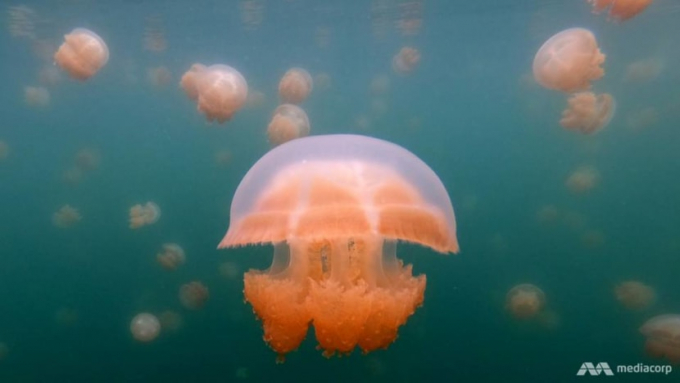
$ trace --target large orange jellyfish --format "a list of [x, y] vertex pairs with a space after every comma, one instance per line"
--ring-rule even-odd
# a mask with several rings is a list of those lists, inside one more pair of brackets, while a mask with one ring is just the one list
[[290, 68], [284, 75], [280, 81], [279, 86], [279, 96], [283, 102], [293, 104], [298, 104], [304, 101], [312, 91], [313, 87], [313, 80], [309, 72], [301, 68]]
[[314, 327], [317, 341], [325, 356], [350, 352], [357, 346], [365, 352], [388, 347], [396, 338], [398, 330], [422, 303], [426, 282], [425, 276], [412, 277], [411, 265], [405, 266], [396, 256], [397, 240], [421, 244], [441, 253], [459, 252], [454, 211], [446, 190], [438, 177], [425, 163], [404, 148], [378, 139], [355, 135], [327, 135], [296, 139], [272, 149], [251, 168], [241, 182], [232, 201], [229, 229], [218, 248], [265, 243], [274, 243], [274, 257], [270, 268], [265, 271], [251, 270], [245, 274], [245, 297], [263, 323], [265, 340], [281, 359], [297, 348], [306, 336], [310, 324]]
[[543, 44], [535, 56], [533, 63], [533, 73], [536, 81], [546, 88], [558, 90], [571, 93], [577, 91], [588, 89], [591, 82], [600, 79], [604, 74], [604, 70], [599, 66], [605, 62], [605, 55], [601, 53], [594, 35], [589, 30], [581, 28], [572, 28], [560, 32], [554, 35]]
[[566, 129], [580, 132], [584, 134], [591, 134], [596, 132], [607, 126], [613, 117], [616, 108], [614, 99], [609, 93], [604, 93], [597, 95], [592, 92], [588, 91], [573, 94], [569, 99], [567, 108], [563, 111], [560, 123]]
[[198, 98], [198, 80], [202, 73], [205, 71], [206, 67], [205, 65], [198, 63], [194, 63], [187, 72], [185, 72], [180, 81], [180, 85], [190, 99], [195, 100]]
[[310, 125], [308, 117], [304, 110], [297, 106], [292, 104], [283, 104], [276, 108], [273, 114], [272, 119], [267, 129], [268, 139], [273, 146], [279, 145], [294, 139], [306, 136], [310, 133]]
[[643, 11], [651, 4], [653, 0], [586, 0], [592, 5], [594, 13], [598, 14], [608, 10], [608, 14], [611, 19], [618, 21], [625, 21], [635, 16]]
[[541, 289], [534, 285], [525, 283], [514, 286], [506, 295], [506, 307], [516, 319], [527, 319], [535, 317], [543, 308], [545, 304], [545, 294]]
[[217, 64], [206, 68], [197, 78], [196, 88], [198, 92], [198, 110], [203, 113], [208, 121], [217, 121], [220, 123], [230, 120], [233, 116], [246, 102], [248, 93], [248, 86], [244, 77], [235, 69], [227, 65]]
[[54, 55], [55, 62], [73, 78], [79, 80], [84, 81], [91, 77], [96, 73], [107, 63], [109, 56], [108, 47], [102, 38], [95, 33], [87, 29], [77, 28], [70, 33], [64, 36], [65, 41]]
[[667, 358], [673, 364], [680, 364], [680, 315], [676, 314], [666, 314], [654, 317], [650, 319], [640, 328], [640, 332], [647, 337], [645, 348], [648, 354], [657, 358]]

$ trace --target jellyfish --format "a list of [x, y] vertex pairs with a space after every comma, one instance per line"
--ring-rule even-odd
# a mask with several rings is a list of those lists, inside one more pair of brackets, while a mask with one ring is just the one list
[[317, 89], [322, 90], [328, 90], [332, 88], [333, 82], [333, 81], [331, 77], [328, 73], [323, 72], [316, 74], [314, 77], [313, 83], [315, 84]]
[[246, 101], [246, 107], [251, 108], [256, 108], [260, 107], [265, 103], [266, 99], [266, 95], [261, 91], [258, 90], [248, 91], [248, 97]]
[[370, 83], [369, 88], [371, 94], [375, 96], [381, 96], [387, 94], [389, 91], [391, 83], [389, 76], [382, 74], [383, 75], [378, 75], [373, 78]]
[[184, 307], [191, 310], [199, 310], [204, 306], [209, 297], [209, 289], [199, 281], [194, 281], [189, 283], [188, 283], [181, 286], [179, 292], [179, 300]]
[[365, 352], [386, 348], [396, 339], [398, 330], [422, 303], [426, 281], [425, 276], [412, 276], [412, 269], [396, 257], [397, 240], [420, 244], [441, 253], [458, 253], [455, 216], [447, 191], [434, 171], [412, 153], [394, 144], [373, 138], [355, 135], [326, 135], [296, 139], [272, 149], [253, 166], [242, 180], [232, 200], [229, 229], [218, 248], [238, 247], [250, 244], [272, 243], [275, 249], [271, 267], [265, 271], [251, 270], [244, 275], [244, 294], [263, 323], [265, 340], [282, 361], [286, 354], [296, 349], [306, 336], [310, 324], [314, 327], [316, 338], [325, 356], [350, 353], [357, 346]]
[[640, 332], [647, 338], [645, 348], [649, 355], [656, 358], [667, 358], [673, 364], [680, 364], [680, 315], [676, 314], [666, 314], [653, 317], [650, 319], [640, 328]]
[[559, 219], [560, 215], [560, 211], [556, 206], [552, 205], [544, 205], [537, 211], [536, 216], [537, 221], [542, 224], [553, 224]]
[[656, 293], [653, 288], [639, 281], [625, 281], [615, 287], [614, 291], [617, 300], [626, 308], [630, 310], [642, 310], [647, 308], [654, 304], [656, 300]]
[[598, 14], [607, 10], [609, 18], [610, 18], [616, 21], [625, 21], [637, 15], [646, 9], [651, 4], [653, 0], [586, 0], [593, 6], [593, 13]]
[[595, 167], [585, 165], [578, 168], [567, 177], [566, 184], [567, 188], [574, 194], [582, 194], [588, 192], [595, 187], [600, 178], [599, 173]]
[[564, 128], [586, 134], [591, 134], [599, 131], [608, 125], [612, 118], [615, 112], [615, 102], [612, 96], [608, 93], [604, 93], [597, 95], [592, 92], [589, 91], [572, 94], [568, 100], [568, 107], [563, 111], [560, 123]]
[[520, 284], [513, 287], [506, 295], [506, 307], [515, 318], [523, 320], [533, 318], [543, 309], [545, 302], [545, 293], [539, 288], [532, 284]]
[[165, 86], [170, 83], [172, 79], [172, 75], [170, 71], [167, 67], [163, 66], [159, 66], [157, 67], [153, 67], [148, 69], [147, 74], [148, 79], [151, 84], [155, 87], [160, 88]]
[[78, 321], [80, 316], [78, 310], [73, 308], [65, 307], [60, 307], [55, 313], [54, 319], [57, 324], [63, 327], [69, 327], [75, 325]]
[[303, 137], [308, 135], [310, 131], [310, 124], [307, 115], [304, 110], [297, 106], [292, 104], [283, 104], [276, 108], [267, 130], [268, 139], [272, 146], [276, 146], [297, 138]]
[[659, 119], [659, 113], [656, 108], [652, 107], [643, 108], [629, 112], [626, 117], [626, 126], [630, 129], [635, 131], [640, 130], [646, 129], [651, 127], [658, 123]]
[[1, 361], [6, 358], [9, 353], [9, 348], [6, 343], [2, 342], [0, 342], [0, 361]]
[[232, 162], [233, 156], [232, 152], [228, 149], [219, 149], [221, 150], [217, 150], [214, 154], [214, 161], [217, 166], [224, 167], [229, 166]]
[[62, 77], [61, 76], [61, 72], [55, 66], [49, 65], [50, 66], [45, 66], [41, 68], [38, 74], [39, 83], [45, 86], [53, 86], [60, 82]]
[[144, 205], [137, 204], [133, 206], [130, 210], [130, 225], [129, 225], [131, 229], [136, 229], [146, 225], [150, 225], [156, 223], [160, 217], [161, 211], [158, 205], [153, 202], [148, 202]]
[[149, 342], [155, 339], [159, 334], [161, 329], [161, 325], [158, 319], [153, 315], [149, 313], [140, 313], [133, 318], [130, 325], [130, 330], [135, 339], [141, 342]]
[[279, 86], [279, 95], [283, 103], [298, 104], [304, 101], [312, 91], [313, 87], [313, 81], [311, 76], [305, 69], [299, 68], [290, 68], [284, 75], [280, 81]]
[[75, 166], [79, 169], [83, 171], [91, 171], [95, 170], [99, 167], [101, 156], [98, 150], [91, 148], [81, 148], [76, 154], [74, 160]]
[[72, 166], [65, 170], [62, 176], [63, 180], [67, 183], [74, 186], [80, 183], [82, 179], [83, 175], [83, 171], [79, 168], [76, 166]]
[[233, 116], [246, 102], [248, 91], [248, 86], [244, 77], [235, 69], [226, 65], [217, 64], [206, 68], [197, 78], [196, 87], [198, 94], [198, 110], [203, 113], [208, 121], [216, 121], [220, 123], [230, 120]]
[[194, 63], [187, 72], [185, 72], [180, 81], [180, 86], [185, 92], [188, 97], [193, 100], [197, 100], [198, 96], [198, 80], [203, 72], [206, 70], [206, 66], [199, 63]]
[[183, 249], [178, 245], [174, 243], [163, 244], [163, 251], [156, 255], [157, 262], [166, 270], [174, 270], [185, 262], [185, 253]]
[[569, 93], [582, 90], [588, 89], [591, 82], [599, 79], [604, 75], [604, 71], [600, 66], [605, 62], [605, 55], [601, 53], [594, 35], [589, 30], [581, 28], [572, 28], [560, 32], [552, 36], [540, 47], [533, 61], [533, 72], [535, 80], [544, 87]]
[[0, 160], [4, 160], [5, 159], [9, 156], [10, 152], [10, 150], [9, 146], [5, 141], [1, 140], [0, 140]]
[[232, 280], [236, 280], [240, 272], [240, 268], [236, 263], [232, 262], [223, 262], [219, 267], [219, 271], [222, 276], [226, 279]]
[[61, 207], [58, 211], [54, 213], [52, 217], [52, 221], [55, 226], [59, 228], [69, 228], [73, 226], [79, 222], [82, 218], [78, 210], [67, 204]]
[[623, 78], [625, 82], [638, 83], [643, 83], [651, 81], [657, 78], [662, 72], [664, 70], [665, 64], [664, 60], [657, 58], [650, 58], [648, 59], [640, 60], [630, 63], [627, 67]]
[[59, 48], [55, 54], [54, 59], [57, 65], [67, 72], [72, 78], [83, 81], [87, 80], [95, 74], [107, 63], [109, 56], [109, 51], [107, 46], [103, 39], [95, 33], [87, 29], [77, 28], [70, 33], [64, 36], [65, 41]]
[[411, 72], [416, 68], [420, 61], [421, 57], [420, 53], [417, 49], [410, 47], [403, 47], [393, 58], [392, 63], [392, 67], [394, 72], [398, 74], [407, 74]]
[[171, 310], [166, 310], [159, 315], [159, 321], [161, 325], [161, 329], [165, 332], [166, 331], [170, 331], [174, 332], [179, 330], [183, 324], [183, 319], [181, 315], [175, 311]]
[[42, 87], [26, 86], [24, 89], [24, 99], [26, 104], [32, 107], [47, 107], [50, 103], [51, 99], [49, 91], [46, 88]]

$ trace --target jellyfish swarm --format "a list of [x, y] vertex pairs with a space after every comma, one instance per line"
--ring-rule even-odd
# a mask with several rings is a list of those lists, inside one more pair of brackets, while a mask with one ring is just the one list
[[586, 0], [593, 6], [593, 13], [599, 14], [600, 13], [608, 10], [608, 14], [611, 19], [618, 21], [625, 21], [635, 16], [643, 11], [651, 4], [653, 0]]
[[72, 78], [83, 81], [91, 77], [96, 73], [107, 63], [109, 56], [108, 47], [101, 37], [88, 29], [78, 28], [64, 36], [65, 41], [59, 48], [55, 54], [54, 59], [57, 65], [67, 72]]
[[402, 74], [406, 74], [412, 72], [416, 68], [420, 61], [421, 56], [418, 50], [414, 48], [410, 47], [403, 47], [393, 58], [392, 63], [392, 67], [395, 73]]
[[611, 120], [615, 112], [615, 102], [612, 96], [608, 93], [604, 93], [597, 95], [590, 91], [576, 93], [570, 96], [567, 108], [563, 111], [560, 123], [566, 129], [580, 132], [584, 134], [591, 134], [596, 132], [607, 126]]
[[232, 200], [229, 229], [218, 248], [265, 243], [274, 243], [274, 257], [270, 268], [265, 271], [251, 270], [245, 274], [245, 297], [263, 323], [265, 340], [281, 359], [289, 352], [295, 350], [306, 336], [310, 323], [314, 327], [317, 341], [325, 356], [350, 352], [357, 346], [365, 352], [388, 347], [396, 338], [398, 329], [422, 302], [426, 281], [425, 276], [412, 277], [410, 265], [405, 266], [396, 256], [396, 240], [421, 244], [442, 253], [456, 253], [458, 249], [454, 211], [447, 192], [437, 175], [420, 159], [405, 149], [385, 141], [357, 135], [328, 135], [296, 139], [272, 149], [253, 166], [242, 180]]
[[268, 139], [272, 146], [276, 146], [297, 138], [309, 135], [310, 130], [310, 125], [309, 120], [305, 111], [296, 105], [288, 104], [283, 104], [276, 108], [267, 130]]
[[133, 206], [130, 210], [129, 216], [130, 216], [129, 220], [130, 224], [129, 225], [131, 229], [136, 229], [146, 225], [150, 225], [156, 223], [160, 217], [161, 211], [158, 205], [153, 202], [148, 202], [144, 205], [137, 204]]
[[140, 313], [133, 318], [130, 325], [130, 331], [135, 339], [141, 342], [149, 342], [155, 339], [159, 335], [161, 327], [160, 322], [154, 315], [147, 313]]
[[515, 318], [520, 319], [527, 319], [532, 318], [538, 314], [542, 309], [545, 303], [545, 295], [543, 291], [535, 285], [529, 284], [519, 284], [511, 289], [506, 296], [506, 307]]
[[163, 244], [163, 251], [157, 254], [156, 258], [158, 262], [164, 269], [169, 270], [174, 270], [185, 262], [185, 253], [183, 249], [178, 245], [173, 243]]
[[647, 308], [656, 302], [656, 293], [653, 288], [639, 281], [626, 281], [616, 286], [615, 291], [615, 295], [618, 301], [625, 307], [630, 310], [642, 310]]
[[[217, 64], [206, 68], [203, 70], [197, 69], [195, 87], [197, 98], [198, 110], [205, 115], [206, 119], [211, 122], [216, 120], [219, 124], [230, 120], [237, 111], [242, 108], [247, 99], [248, 91], [248, 86], [244, 77], [235, 69], [226, 65]], [[187, 86], [191, 86], [190, 80]]]
[[665, 357], [673, 364], [680, 364], [680, 315], [676, 314], [667, 314], [654, 317], [649, 320], [640, 328], [640, 332], [647, 337], [645, 348], [648, 354], [656, 358], [661, 358]]
[[301, 68], [291, 68], [283, 76], [279, 83], [279, 95], [281, 100], [285, 103], [298, 104], [304, 101], [310, 94], [313, 88], [313, 81], [309, 72]]
[[554, 35], [543, 44], [535, 56], [533, 63], [533, 74], [537, 82], [546, 88], [570, 93], [577, 91], [589, 89], [591, 81], [599, 80], [604, 74], [604, 70], [599, 66], [605, 62], [605, 55], [601, 53], [594, 35], [589, 30], [581, 28], [572, 28], [560, 32]]

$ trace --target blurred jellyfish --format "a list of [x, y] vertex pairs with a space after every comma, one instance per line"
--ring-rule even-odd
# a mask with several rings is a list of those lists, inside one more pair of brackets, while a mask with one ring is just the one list
[[545, 294], [541, 289], [534, 285], [530, 284], [520, 284], [513, 287], [506, 295], [506, 307], [515, 318], [520, 319], [528, 319], [534, 317], [543, 309], [545, 302]]
[[653, 288], [639, 281], [625, 281], [615, 287], [615, 295], [617, 300], [625, 307], [630, 310], [642, 310], [647, 308], [654, 304], [656, 300], [656, 293]]
[[185, 92], [188, 97], [193, 100], [197, 100], [198, 96], [198, 81], [199, 77], [203, 74], [206, 69], [205, 65], [198, 63], [194, 63], [187, 72], [185, 72], [180, 81], [180, 86]]
[[69, 228], [80, 222], [82, 218], [78, 210], [74, 208], [69, 205], [64, 205], [56, 212], [52, 215], [52, 219], [53, 225], [59, 228]]
[[243, 380], [248, 379], [249, 375], [248, 368], [244, 367], [240, 367], [236, 370], [235, 374], [235, 378]]
[[423, 20], [423, 16], [424, 0], [410, 0], [412, 1], [401, 2], [399, 5], [401, 15], [397, 21], [397, 27], [403, 36], [414, 36], [418, 34], [421, 28]]
[[55, 322], [59, 325], [65, 327], [69, 327], [74, 325], [78, 322], [79, 318], [79, 312], [75, 309], [67, 307], [60, 307], [55, 313]]
[[604, 71], [600, 66], [605, 62], [605, 55], [601, 53], [594, 35], [589, 30], [581, 28], [572, 28], [560, 32], [549, 38], [540, 48], [536, 54], [533, 63], [533, 74], [537, 82], [546, 88], [570, 93], [576, 91], [588, 89], [591, 82], [599, 79], [604, 75]]
[[219, 267], [219, 271], [222, 276], [227, 279], [231, 280], [235, 280], [239, 278], [240, 269], [236, 263], [232, 262], [223, 262]]
[[609, 18], [618, 21], [625, 21], [635, 16], [643, 11], [651, 4], [653, 0], [585, 0], [593, 6], [593, 13], [599, 14], [604, 11], [608, 13]]
[[148, 69], [147, 73], [147, 77], [151, 85], [158, 88], [163, 87], [169, 84], [172, 80], [172, 76], [170, 71], [167, 67], [163, 66], [159, 66], [157, 67], [153, 67]]
[[630, 129], [636, 131], [646, 129], [651, 127], [658, 123], [659, 119], [659, 114], [656, 108], [652, 107], [648, 107], [636, 110], [635, 110], [628, 113], [626, 117], [626, 126]]
[[252, 31], [258, 29], [264, 19], [263, 15], [264, 7], [263, 0], [240, 0], [239, 7], [241, 20], [244, 25], [246, 30]]
[[317, 74], [314, 77], [313, 83], [315, 84], [316, 89], [323, 91], [331, 89], [333, 84], [333, 81], [331, 77], [328, 73], [322, 72]]
[[100, 153], [96, 149], [90, 148], [81, 148], [76, 154], [74, 160], [75, 166], [79, 169], [83, 171], [91, 171], [96, 170], [99, 166], [101, 157]]
[[331, 29], [326, 26], [318, 26], [314, 34], [314, 39], [317, 47], [322, 48], [326, 48], [330, 45]]
[[67, 184], [75, 186], [81, 182], [83, 177], [83, 171], [76, 166], [72, 166], [65, 170], [62, 176], [62, 178]]
[[371, 94], [375, 96], [379, 96], [387, 94], [389, 91], [391, 83], [389, 76], [382, 74], [383, 75], [378, 75], [374, 77], [371, 81], [369, 88]]
[[600, 177], [599, 172], [593, 166], [581, 166], [571, 173], [569, 177], [567, 178], [566, 183], [567, 188], [574, 194], [582, 194], [587, 192], [594, 188], [598, 182]]
[[130, 325], [130, 330], [134, 338], [135, 339], [141, 342], [149, 342], [155, 339], [159, 335], [161, 328], [159, 320], [153, 315], [149, 313], [140, 313], [133, 318]]
[[45, 107], [49, 105], [51, 99], [49, 91], [43, 87], [25, 86], [24, 89], [24, 98], [25, 102], [28, 106], [35, 107]]
[[273, 115], [267, 130], [268, 139], [272, 146], [276, 146], [297, 138], [303, 137], [308, 135], [310, 131], [310, 124], [307, 115], [304, 110], [297, 106], [292, 104], [283, 104], [276, 108]]
[[397, 240], [420, 244], [443, 254], [458, 252], [455, 216], [448, 193], [436, 173], [414, 154], [395, 144], [369, 137], [353, 135], [328, 135], [296, 139], [272, 149], [254, 165], [244, 177], [232, 200], [229, 229], [218, 248], [238, 247], [250, 244], [274, 243], [274, 254], [271, 266], [267, 271], [251, 270], [244, 275], [244, 295], [263, 324], [265, 341], [282, 357], [300, 346], [312, 324], [320, 348], [326, 356], [351, 353], [357, 346], [365, 352], [386, 348], [396, 339], [399, 329], [424, 301], [425, 276], [412, 276], [412, 268], [397, 258]]
[[640, 328], [640, 332], [647, 338], [645, 346], [645, 349], [650, 356], [657, 358], [666, 358], [673, 364], [680, 364], [680, 315], [676, 314], [667, 314], [654, 317], [650, 319]]
[[143, 206], [139, 204], [133, 206], [130, 210], [130, 225], [129, 225], [131, 229], [136, 229], [146, 225], [150, 225], [156, 223], [161, 215], [161, 211], [158, 205], [153, 202], [148, 202]]
[[246, 107], [251, 108], [256, 108], [260, 107], [265, 103], [266, 99], [266, 97], [264, 93], [258, 90], [248, 91], [248, 96], [246, 102]]
[[563, 111], [560, 123], [566, 129], [579, 132], [585, 134], [591, 134], [597, 132], [607, 126], [611, 120], [615, 112], [615, 102], [613, 98], [610, 94], [604, 93], [597, 95], [589, 91], [576, 93], [570, 96], [567, 108]]
[[38, 73], [38, 78], [41, 85], [48, 86], [53, 86], [60, 82], [62, 78], [61, 73], [55, 66], [49, 65], [45, 65], [47, 66], [42, 67]]
[[371, 100], [371, 111], [374, 116], [378, 117], [384, 115], [389, 109], [389, 107], [387, 103], [388, 102], [381, 98], [375, 98]]
[[0, 160], [4, 160], [5, 159], [9, 156], [10, 152], [10, 150], [9, 145], [5, 142], [1, 140], [0, 141]]
[[549, 310], [544, 310], [539, 313], [536, 318], [539, 325], [544, 328], [548, 330], [554, 330], [560, 327], [562, 322], [561, 316], [553, 310], [547, 309]]
[[6, 358], [9, 353], [9, 348], [6, 343], [2, 342], [0, 342], [0, 361], [4, 360]]
[[537, 221], [542, 224], [554, 224], [559, 219], [560, 213], [557, 207], [553, 205], [544, 205], [537, 211], [536, 216]]
[[169, 270], [174, 270], [185, 262], [185, 253], [183, 249], [178, 245], [174, 243], [170, 243], [166, 244], [163, 244], [163, 251], [157, 254], [156, 258], [158, 262], [164, 269]]
[[663, 70], [665, 65], [664, 61], [658, 58], [649, 58], [651, 59], [639, 60], [631, 63], [627, 66], [623, 81], [635, 83], [643, 83], [651, 81], [657, 78]]
[[109, 56], [109, 51], [105, 42], [95, 33], [87, 29], [77, 28], [70, 33], [64, 36], [65, 41], [54, 55], [55, 62], [73, 78], [82, 81], [86, 80], [95, 74], [107, 63]]
[[581, 243], [585, 248], [593, 250], [601, 247], [606, 243], [606, 238], [603, 232], [599, 230], [595, 229], [590, 229], [581, 235]]
[[205, 304], [209, 297], [209, 289], [199, 281], [194, 281], [189, 283], [188, 283], [181, 286], [179, 292], [179, 300], [184, 307], [191, 310], [197, 310], [202, 308]]
[[411, 72], [416, 68], [420, 61], [421, 57], [420, 53], [417, 49], [410, 47], [403, 47], [393, 58], [392, 63], [392, 67], [394, 72], [401, 75], [407, 74]]
[[372, 126], [371, 120], [366, 116], [364, 115], [360, 115], [355, 118], [354, 125], [355, 126], [357, 130], [363, 131], [367, 131], [371, 130]]
[[298, 104], [304, 101], [312, 91], [313, 87], [313, 81], [311, 76], [305, 69], [299, 68], [290, 68], [281, 79], [279, 85], [279, 95], [281, 100], [285, 103]]
[[196, 87], [198, 91], [198, 110], [203, 113], [208, 121], [215, 121], [222, 123], [230, 120], [237, 111], [242, 108], [246, 101], [248, 93], [248, 86], [244, 77], [235, 69], [226, 65], [217, 64], [206, 68], [197, 78]]
[[35, 25], [38, 21], [38, 17], [33, 9], [23, 5], [12, 5], [7, 8], [8, 16], [7, 25], [10, 35], [15, 38], [26, 38], [30, 40], [35, 39], [36, 35], [35, 30]]
[[216, 151], [214, 155], [214, 161], [217, 166], [223, 167], [228, 166], [232, 163], [233, 155], [231, 151], [227, 149], [221, 149], [217, 151]]
[[169, 331], [174, 332], [178, 331], [182, 327], [183, 323], [183, 319], [181, 315], [175, 311], [171, 310], [166, 310], [159, 315], [159, 321], [161, 325], [161, 329], [165, 332]]
[[146, 24], [144, 34], [144, 46], [146, 50], [157, 53], [164, 52], [167, 48], [167, 41], [165, 37], [165, 30], [161, 16], [157, 15], [152, 15], [146, 18]]

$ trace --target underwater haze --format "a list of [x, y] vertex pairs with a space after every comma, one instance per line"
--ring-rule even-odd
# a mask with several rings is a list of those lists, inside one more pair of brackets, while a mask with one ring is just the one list
[[[195, 0], [41, 0], [0, 3], [0, 296], [0, 382], [439, 382], [560, 382], [614, 378], [577, 375], [584, 363], [607, 363], [618, 381], [677, 381], [680, 374], [680, 183], [675, 180], [680, 171], [680, 4], [675, 0], [655, 0], [632, 14], [614, 4], [594, 12], [594, 1], [578, 0]], [[385, 348], [324, 356], [315, 337], [314, 322], [299, 348], [280, 358], [263, 337], [263, 321], [244, 294], [244, 273], [270, 267], [274, 250], [270, 242], [216, 249], [230, 226], [230, 205], [242, 178], [260, 158], [305, 134], [304, 128], [284, 138], [274, 136], [275, 109], [286, 100], [299, 106], [308, 118], [309, 135], [352, 134], [378, 138], [401, 146], [425, 162], [440, 179], [453, 204], [459, 253], [440, 254], [425, 243], [398, 237], [397, 256], [428, 280], [422, 304], [398, 328], [398, 337]], [[561, 66], [550, 70], [555, 82], [543, 81], [533, 60], [549, 38], [573, 27], [592, 32], [591, 44], [574, 58], [554, 47], [548, 52]], [[302, 99], [286, 95], [281, 79], [292, 68], [303, 68], [311, 80]], [[247, 81], [247, 98], [226, 74], [222, 82], [203, 86], [214, 63], [230, 66]], [[77, 27], [97, 35], [75, 55], [77, 63], [61, 59]], [[672, 372], [624, 373], [616, 367], [641, 364], [648, 366], [674, 366]], [[197, 69], [199, 85], [193, 88], [179, 82], [196, 62], [210, 68]], [[138, 327], [130, 321], [141, 312], [154, 317]], [[584, 82], [569, 88], [567, 75]], [[586, 75], [573, 72], [581, 64], [589, 67]], [[605, 374], [602, 365], [584, 375]], [[227, 96], [208, 99], [226, 88]]]

